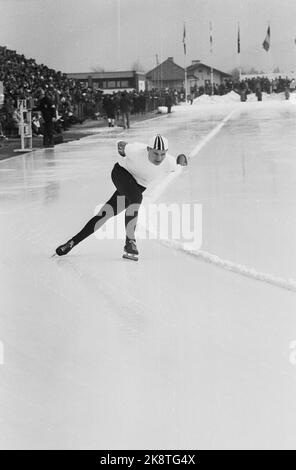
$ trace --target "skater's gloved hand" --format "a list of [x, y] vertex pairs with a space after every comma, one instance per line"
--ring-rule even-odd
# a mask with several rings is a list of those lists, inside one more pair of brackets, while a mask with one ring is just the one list
[[179, 154], [177, 157], [177, 164], [183, 166], [187, 166], [188, 163], [187, 158], [185, 155], [186, 154]]
[[127, 144], [127, 142], [123, 141], [119, 141], [117, 144], [118, 153], [123, 157], [125, 157], [126, 156], [125, 151], [125, 147]]

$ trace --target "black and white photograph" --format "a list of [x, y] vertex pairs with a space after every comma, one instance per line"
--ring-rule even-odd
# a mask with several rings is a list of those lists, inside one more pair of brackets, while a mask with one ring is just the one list
[[141, 464], [197, 464], [198, 451], [229, 450], [296, 450], [296, 125], [296, 0], [0, 0], [0, 450], [55, 450], [98, 451], [100, 465], [116, 464], [135, 468]]

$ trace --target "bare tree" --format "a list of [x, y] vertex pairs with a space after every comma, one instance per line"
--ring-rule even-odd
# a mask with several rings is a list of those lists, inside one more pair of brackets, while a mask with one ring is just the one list
[[251, 67], [250, 69], [245, 72], [245, 73], [253, 75], [259, 74], [260, 73], [259, 70], [254, 67]]
[[137, 60], [131, 65], [131, 69], [138, 72], [142, 72], [144, 71], [144, 67], [142, 65], [139, 60]]
[[240, 77], [240, 72], [239, 68], [234, 68], [230, 73], [232, 77], [232, 78], [234, 81], [238, 81]]
[[105, 70], [102, 66], [98, 65], [94, 66], [92, 66], [91, 69], [92, 72], [105, 72]]

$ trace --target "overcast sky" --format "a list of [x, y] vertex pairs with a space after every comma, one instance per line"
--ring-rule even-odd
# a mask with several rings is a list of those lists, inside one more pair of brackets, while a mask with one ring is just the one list
[[[37, 62], [65, 72], [88, 72], [99, 66], [106, 70], [129, 70], [137, 60], [146, 72], [156, 66], [156, 53], [160, 61], [172, 56], [179, 65], [184, 66], [184, 59], [182, 39], [183, 35], [183, 23], [186, 23], [187, 65], [195, 58], [225, 71], [230, 71], [240, 63], [237, 53], [237, 25], [240, 21], [241, 50], [240, 59], [242, 66], [253, 66], [261, 70], [269, 71], [278, 65], [282, 71], [296, 70], [296, 0], [0, 0], [0, 45], [6, 45], [29, 58], [35, 58]], [[271, 27], [271, 49], [267, 54], [262, 47], [269, 20]], [[213, 31], [213, 52], [211, 57], [209, 38], [209, 24], [211, 20]]]

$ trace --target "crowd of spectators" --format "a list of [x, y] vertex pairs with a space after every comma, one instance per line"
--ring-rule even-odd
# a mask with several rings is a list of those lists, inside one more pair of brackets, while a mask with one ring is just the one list
[[[17, 108], [17, 99], [33, 98], [35, 110], [32, 117], [34, 134], [42, 134], [44, 123], [38, 110], [38, 104], [44, 93], [51, 99], [56, 109], [55, 132], [67, 129], [74, 123], [83, 121], [88, 118], [108, 117], [109, 109], [114, 107], [114, 118], [119, 119], [120, 115], [126, 114], [125, 121], [129, 118], [128, 114], [143, 114], [155, 110], [167, 100], [168, 91], [164, 90], [139, 91], [131, 91], [127, 93], [117, 92], [112, 94], [108, 99], [104, 98], [103, 91], [93, 89], [83, 82], [69, 78], [63, 73], [49, 68], [43, 64], [37, 64], [34, 59], [28, 59], [23, 55], [4, 47], [0, 47], [0, 81], [4, 82], [5, 98], [4, 103], [0, 110], [0, 132], [9, 135], [18, 135], [20, 117]], [[175, 90], [169, 93], [174, 104], [186, 97], [184, 92]], [[125, 106], [127, 113], [122, 113], [124, 100], [128, 102]], [[125, 122], [127, 128], [130, 122]]]
[[[3, 130], [10, 134], [16, 133], [18, 129], [19, 116], [17, 114], [17, 100], [20, 99], [32, 98], [36, 106], [40, 98], [45, 91], [50, 96], [55, 106], [57, 114], [64, 128], [79, 120], [79, 110], [88, 113], [92, 112], [96, 105], [101, 99], [101, 92], [95, 92], [87, 88], [79, 82], [68, 78], [67, 75], [49, 68], [45, 65], [36, 63], [35, 59], [28, 59], [23, 55], [17, 53], [4, 47], [0, 47], [0, 79], [3, 83], [5, 92], [5, 96], [4, 103], [0, 111], [0, 120]], [[34, 122], [40, 127], [39, 117], [37, 113], [33, 118]]]
[[254, 93], [258, 95], [262, 94], [263, 92], [268, 94], [275, 93], [288, 92], [286, 91], [293, 92], [296, 88], [296, 83], [295, 79], [284, 78], [280, 76], [277, 78], [270, 79], [265, 76], [262, 77], [258, 76], [257, 77], [247, 78], [239, 80], [236, 80], [228, 78], [222, 84], [214, 84], [212, 88], [210, 82], [205, 86], [191, 88], [191, 93], [196, 97], [205, 93], [209, 95], [223, 95], [228, 93], [234, 91], [241, 95], [247, 95], [251, 93]]
[[[143, 91], [115, 92], [107, 97], [102, 90], [96, 90], [84, 83], [67, 77], [64, 73], [49, 68], [43, 64], [37, 64], [34, 59], [28, 59], [23, 55], [4, 47], [0, 47], [0, 81], [4, 83], [5, 96], [4, 103], [0, 110], [0, 135], [13, 135], [18, 133], [20, 117], [17, 108], [17, 100], [31, 98], [34, 104], [33, 121], [33, 133], [42, 134], [44, 125], [38, 105], [44, 93], [51, 99], [56, 111], [55, 132], [60, 132], [67, 129], [73, 124], [89, 118], [106, 118], [106, 123], [112, 126], [122, 118], [124, 128], [129, 126], [129, 114], [142, 114], [156, 110], [161, 106], [167, 106], [170, 112], [172, 106], [185, 100], [185, 90], [153, 89], [149, 91]], [[266, 77], [258, 77], [240, 80], [226, 79], [221, 85], [207, 83], [204, 87], [192, 87], [187, 97], [192, 104], [194, 98], [205, 93], [210, 94], [223, 95], [231, 91], [235, 91], [246, 98], [249, 93], [256, 93], [259, 97], [263, 92], [272, 93], [294, 91], [296, 87], [295, 80], [281, 77], [271, 80]]]
[[113, 126], [115, 120], [119, 121], [123, 116], [123, 126], [128, 128], [128, 123], [125, 122], [125, 115], [127, 111], [130, 114], [138, 115], [157, 110], [161, 106], [167, 106], [169, 109], [169, 113], [172, 105], [176, 105], [181, 101], [185, 101], [185, 90], [153, 89], [149, 91], [140, 91], [138, 92], [135, 90], [127, 92], [114, 92], [109, 95], [104, 95], [102, 102], [101, 114], [107, 117], [109, 127]]

